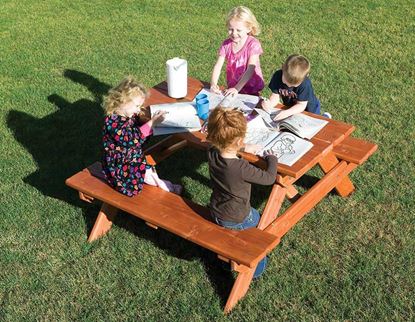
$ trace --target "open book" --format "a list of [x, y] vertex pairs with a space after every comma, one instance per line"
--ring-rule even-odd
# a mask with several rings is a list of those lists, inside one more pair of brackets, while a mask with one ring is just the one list
[[151, 116], [154, 116], [155, 113], [159, 111], [165, 111], [168, 113], [164, 115], [164, 120], [153, 127], [153, 135], [159, 135], [184, 132], [197, 131], [201, 129], [200, 121], [195, 108], [191, 102], [180, 102], [178, 103], [170, 103], [166, 104], [150, 105]]
[[260, 116], [258, 116], [248, 123], [246, 136], [244, 142], [247, 144], [252, 144], [261, 145], [263, 148], [258, 154], [262, 156], [264, 152], [268, 150], [278, 157], [278, 162], [290, 166], [300, 159], [302, 156], [312, 148], [313, 144], [308, 141], [298, 137], [291, 133], [285, 132], [280, 132], [273, 128], [268, 127]]
[[211, 92], [208, 89], [204, 88], [197, 94], [207, 94], [209, 101], [209, 109], [211, 110], [219, 105], [225, 108], [230, 107], [239, 109], [246, 114], [250, 113], [257, 105], [259, 101], [259, 97], [258, 96], [243, 94], [238, 94], [233, 97], [229, 96], [225, 97], [224, 95]]
[[289, 117], [280, 121], [275, 122], [273, 119], [280, 110], [269, 113], [262, 109], [255, 109], [257, 112], [264, 120], [269, 126], [274, 127], [281, 130], [285, 129], [297, 135], [302, 138], [310, 139], [322, 129], [328, 122], [328, 121], [312, 117], [301, 113], [292, 115]]

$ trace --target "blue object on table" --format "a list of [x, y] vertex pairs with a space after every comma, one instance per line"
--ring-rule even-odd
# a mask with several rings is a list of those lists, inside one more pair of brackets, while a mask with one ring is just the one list
[[196, 99], [196, 103], [200, 100], [204, 99], [208, 99], [208, 98], [207, 94], [205, 94], [201, 93], [203, 94], [199, 94], [194, 98]]
[[198, 99], [196, 103], [197, 113], [200, 119], [205, 120], [208, 118], [209, 114], [209, 100], [207, 99], [200, 99], [199, 101]]

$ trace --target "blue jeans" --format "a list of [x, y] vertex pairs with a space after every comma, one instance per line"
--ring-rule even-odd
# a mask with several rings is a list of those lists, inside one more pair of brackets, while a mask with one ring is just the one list
[[317, 104], [314, 110], [306, 110], [309, 112], [319, 115], [321, 115], [321, 104], [319, 100], [317, 100]]
[[[236, 223], [222, 220], [214, 216], [214, 221], [219, 225], [226, 228], [236, 230], [244, 230], [252, 227], [256, 227], [258, 225], [260, 218], [259, 212], [255, 208], [251, 208], [250, 212], [242, 223]], [[267, 263], [267, 257], [264, 257], [258, 264], [254, 273], [253, 278], [258, 278], [264, 271], [266, 267]]]

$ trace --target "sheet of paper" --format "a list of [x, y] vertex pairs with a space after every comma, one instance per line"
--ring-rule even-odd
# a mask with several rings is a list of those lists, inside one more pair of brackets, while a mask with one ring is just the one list
[[176, 133], [180, 133], [197, 131], [201, 128], [193, 128], [175, 127], [154, 127], [153, 130], [153, 135], [155, 136], [169, 134]]
[[195, 108], [191, 102], [180, 102], [178, 103], [165, 104], [151, 105], [150, 109], [152, 117], [157, 111], [166, 111], [167, 113], [164, 118], [162, 122], [157, 124], [156, 127], [171, 127], [194, 128], [200, 128], [200, 121]]
[[207, 95], [210, 102], [209, 109], [211, 110], [220, 105], [224, 107], [231, 107], [239, 109], [246, 114], [249, 114], [255, 107], [259, 101], [259, 97], [251, 95], [243, 94], [238, 94], [234, 97], [229, 96], [227, 97], [221, 94], [216, 94], [205, 88], [204, 88], [197, 94], [202, 94], [202, 93]]
[[257, 116], [247, 124], [247, 132], [243, 143], [249, 144], [253, 144], [258, 145], [265, 147], [281, 133], [268, 127], [260, 116]]
[[328, 121], [316, 118], [300, 113], [301, 114], [295, 114], [291, 116], [286, 119], [279, 122], [281, 129], [284, 125], [284, 123], [287, 125], [286, 128], [291, 131], [304, 138], [310, 139], [324, 127], [328, 122]]
[[278, 157], [278, 163], [284, 164], [290, 166], [296, 162], [306, 153], [312, 148], [313, 144], [308, 141], [298, 137], [292, 133], [284, 132], [279, 132], [279, 135], [275, 139], [268, 143], [263, 150], [258, 153], [262, 154], [265, 150], [269, 150]]

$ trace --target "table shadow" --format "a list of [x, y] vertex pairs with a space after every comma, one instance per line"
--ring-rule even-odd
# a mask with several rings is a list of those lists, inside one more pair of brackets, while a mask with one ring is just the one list
[[[103, 96], [107, 93], [111, 86], [88, 74], [76, 70], [68, 69], [64, 71], [64, 77], [87, 88], [92, 95], [92, 99], [82, 98], [73, 102], [56, 93], [49, 95], [46, 99], [56, 107], [56, 111], [46, 116], [40, 118], [15, 109], [10, 111], [6, 117], [6, 122], [14, 137], [32, 156], [37, 165], [37, 170], [24, 178], [24, 182], [34, 187], [44, 195], [67, 202], [82, 209], [87, 232], [91, 231], [99, 209], [99, 205], [91, 205], [79, 200], [78, 195], [75, 191], [64, 184], [66, 179], [100, 159], [101, 155], [101, 132], [104, 115], [102, 107]], [[144, 238], [149, 240], [172, 256], [187, 260], [197, 259], [202, 262], [210, 281], [223, 302], [225, 302], [232, 284], [231, 273], [223, 270], [220, 260], [212, 253], [175, 235], [161, 229], [155, 231], [133, 216], [120, 214], [115, 221], [116, 225], [133, 233], [139, 238]], [[160, 164], [160, 172], [167, 175], [171, 181], [180, 183], [181, 176], [185, 173], [194, 180], [200, 181], [204, 185], [209, 186], [209, 179], [193, 170], [200, 164], [206, 161], [206, 154], [202, 150], [197, 153], [191, 153], [191, 163], [188, 156], [183, 168], [179, 162], [183, 155], [174, 155], [175, 161]], [[191, 193], [184, 191], [185, 197], [192, 197]], [[152, 138], [148, 144], [153, 144]]]

